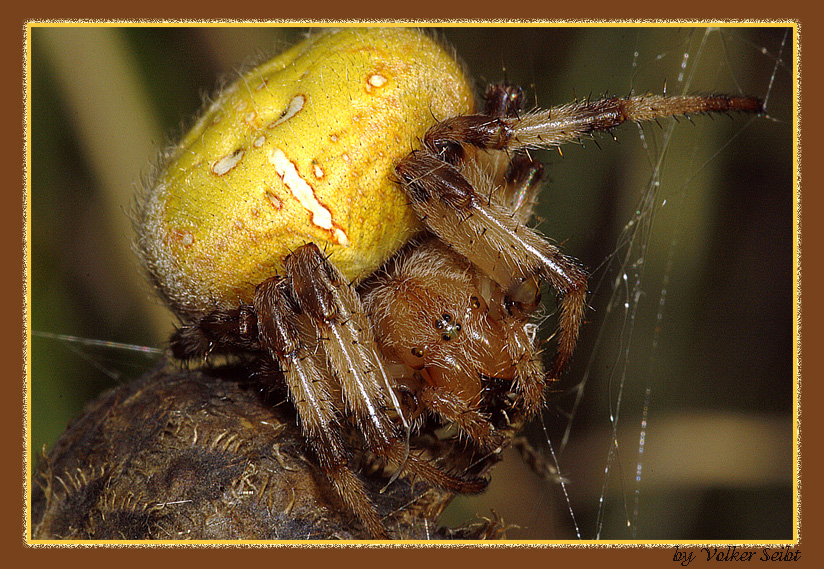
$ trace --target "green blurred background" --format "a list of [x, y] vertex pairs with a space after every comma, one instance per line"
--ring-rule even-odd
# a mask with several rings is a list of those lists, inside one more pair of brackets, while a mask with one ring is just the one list
[[[543, 420], [556, 450], [581, 536], [587, 539], [791, 539], [793, 510], [793, 191], [792, 32], [782, 28], [461, 28], [438, 30], [463, 59], [479, 87], [505, 77], [528, 88], [529, 101], [548, 106], [592, 95], [682, 91], [687, 80], [678, 80], [684, 63], [691, 93], [723, 92], [767, 96], [770, 118], [716, 116], [682, 120], [668, 136], [669, 121], [644, 126], [626, 125], [610, 135], [543, 155], [549, 176], [538, 212], [542, 230], [592, 269], [590, 312], [573, 365], [549, 401]], [[175, 322], [148, 286], [131, 249], [131, 198], [152, 170], [157, 154], [190, 123], [211, 91], [237, 76], [237, 70], [299, 40], [305, 28], [189, 27], [74, 28], [31, 29], [31, 330], [162, 348]], [[35, 460], [96, 393], [140, 375], [154, 360], [145, 354], [88, 346], [35, 335], [31, 339], [31, 442]], [[485, 496], [457, 499], [444, 520], [452, 525], [495, 511], [518, 528], [508, 532], [512, 539], [569, 539], [576, 535], [560, 485], [533, 475], [510, 451]], [[638, 232], [626, 242], [620, 237], [652, 180], [660, 181], [653, 206], [642, 206]], [[567, 445], [560, 449], [568, 413], [585, 377], [586, 382]], [[648, 407], [640, 486], [635, 481], [644, 404]], [[550, 452], [539, 421], [526, 434], [539, 452]], [[621, 397], [616, 440], [609, 417]], [[625, 272], [639, 287], [612, 284]], [[617, 451], [605, 485], [609, 448]]]

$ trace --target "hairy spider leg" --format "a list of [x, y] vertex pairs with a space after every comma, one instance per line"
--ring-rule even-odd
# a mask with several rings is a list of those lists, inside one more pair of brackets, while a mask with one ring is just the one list
[[[544, 174], [544, 166], [542, 162], [535, 160], [526, 152], [510, 153], [505, 150], [496, 151], [485, 149], [476, 153], [474, 160], [464, 160], [461, 164], [462, 172], [474, 188], [490, 188], [489, 197], [507, 209], [515, 223], [525, 224], [531, 220], [541, 187]], [[524, 335], [518, 334], [512, 336], [512, 341], [507, 344], [508, 354], [516, 363], [518, 383], [517, 387], [522, 399], [526, 419], [543, 405], [543, 391], [546, 385], [538, 350], [524, 350]], [[493, 117], [508, 118], [518, 118], [523, 114], [524, 92], [520, 86], [503, 82], [488, 85], [485, 95], [485, 114]], [[508, 289], [505, 301], [511, 313], [516, 308], [526, 315], [533, 313], [539, 306], [541, 297], [540, 280], [534, 277]], [[497, 178], [488, 180], [478, 168], [472, 168], [475, 164], [482, 165], [486, 162], [494, 162], [491, 171], [499, 173]]]
[[593, 133], [610, 131], [625, 122], [648, 122], [660, 118], [712, 113], [740, 112], [760, 114], [765, 113], [761, 99], [750, 97], [734, 97], [723, 95], [691, 96], [679, 96], [671, 97], [649, 94], [624, 98], [610, 97], [594, 101], [581, 101], [528, 113], [522, 117], [501, 119], [500, 128], [492, 127], [486, 118], [486, 125], [480, 129], [490, 136], [480, 146], [487, 148], [506, 148], [511, 150], [554, 147], [564, 143], [577, 141], [582, 137]]
[[713, 113], [740, 112], [764, 114], [763, 101], [753, 97], [733, 97], [725, 95], [690, 96], [668, 96], [648, 94], [623, 98], [609, 97], [593, 101], [587, 100], [570, 103], [543, 110], [536, 110], [514, 116], [467, 115], [452, 117], [434, 125], [425, 134], [424, 145], [432, 153], [453, 164], [460, 160], [465, 145], [484, 149], [516, 151], [531, 149], [545, 149], [576, 141], [595, 132], [607, 132], [626, 122], [648, 122], [661, 118]]
[[284, 260], [285, 272], [292, 280], [295, 296], [304, 312], [310, 316], [316, 327], [316, 333], [329, 360], [331, 370], [339, 381], [346, 411], [354, 417], [361, 432], [373, 451], [379, 454], [391, 445], [398, 434], [387, 412], [390, 407], [381, 365], [378, 360], [368, 321], [363, 313], [359, 298], [339, 271], [328, 262], [315, 244], [308, 244], [297, 249]]
[[327, 366], [316, 350], [307, 349], [301, 329], [306, 327], [306, 322], [299, 322], [300, 318], [309, 318], [300, 309], [291, 294], [291, 283], [285, 277], [274, 277], [263, 282], [257, 287], [254, 302], [262, 344], [272, 358], [279, 363], [287, 384], [290, 397], [296, 409], [305, 438], [317, 456], [321, 467], [345, 503], [361, 520], [374, 537], [385, 540], [388, 535], [359, 479], [348, 467], [348, 454], [344, 446], [334, 400], [329, 390], [329, 384], [322, 375]]
[[178, 329], [171, 338], [170, 343], [172, 354], [177, 360], [188, 361], [195, 358], [207, 359], [209, 355], [217, 353], [229, 353], [237, 350], [253, 352], [260, 349], [256, 316], [253, 306], [243, 304], [236, 309], [225, 311], [216, 311], [205, 316], [194, 324], [187, 324]]
[[[482, 164], [487, 161], [495, 161], [492, 171], [498, 173], [498, 177], [492, 180], [492, 188], [491, 197], [510, 210], [514, 219], [521, 223], [526, 223], [532, 218], [534, 205], [536, 204], [543, 177], [544, 165], [525, 153], [510, 153], [506, 151], [492, 151], [485, 148], [483, 152], [477, 152], [473, 160], [469, 161], [464, 159], [461, 164], [462, 172], [475, 187], [485, 187], [481, 184], [475, 184], [479, 179], [468, 167], [474, 164]], [[524, 90], [519, 86], [504, 82], [488, 85], [485, 95], [485, 115], [492, 117], [507, 118], [518, 118], [523, 114]]]

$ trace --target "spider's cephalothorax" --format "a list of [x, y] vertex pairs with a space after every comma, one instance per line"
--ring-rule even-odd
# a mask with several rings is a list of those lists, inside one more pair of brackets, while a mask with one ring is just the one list
[[[284, 381], [307, 440], [332, 485], [375, 537], [387, 536], [358, 475], [351, 469], [347, 436], [354, 426], [364, 447], [385, 462], [454, 492], [479, 492], [486, 486], [479, 470], [448, 472], [414, 443], [413, 434], [448, 422], [480, 452], [490, 454], [507, 444], [517, 427], [542, 407], [546, 385], [559, 377], [573, 353], [585, 311], [587, 272], [529, 226], [543, 168], [526, 150], [553, 147], [631, 121], [646, 121], [665, 116], [730, 111], [762, 112], [759, 100], [723, 96], [683, 97], [642, 96], [577, 102], [547, 110], [523, 111], [523, 91], [507, 83], [489, 87], [482, 112], [476, 114], [466, 79], [449, 54], [423, 32], [393, 28], [385, 30], [350, 29], [320, 34], [243, 77], [241, 87], [230, 87], [180, 145], [141, 208], [139, 247], [155, 282], [186, 323], [172, 338], [172, 353], [181, 360], [204, 358], [214, 353], [246, 354], [263, 381]], [[558, 294], [557, 350], [548, 373], [544, 371], [531, 320], [540, 303], [542, 281]]]

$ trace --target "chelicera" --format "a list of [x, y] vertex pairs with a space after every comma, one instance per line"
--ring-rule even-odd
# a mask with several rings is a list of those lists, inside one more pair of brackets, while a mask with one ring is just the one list
[[[584, 267], [527, 225], [540, 189], [543, 167], [528, 150], [552, 148], [597, 132], [607, 132], [627, 121], [640, 122], [668, 116], [731, 111], [762, 112], [761, 102], [753, 98], [720, 96], [687, 97], [641, 96], [580, 101], [546, 110], [524, 110], [523, 90], [506, 82], [488, 87], [481, 112], [432, 118], [417, 147], [392, 160], [391, 181], [401, 190], [423, 229], [396, 251], [379, 270], [356, 282], [339, 270], [325, 243], [307, 242], [287, 252], [278, 271], [256, 284], [252, 297], [208, 311], [183, 310], [185, 323], [171, 339], [172, 355], [181, 360], [205, 359], [213, 354], [251, 355], [256, 374], [264, 381], [285, 383], [307, 441], [333, 486], [374, 537], [385, 538], [387, 533], [351, 463], [344, 435], [354, 425], [365, 448], [385, 462], [458, 494], [483, 491], [487, 480], [471, 472], [447, 472], [409, 441], [411, 435], [431, 425], [452, 424], [473, 448], [491, 454], [507, 444], [516, 428], [540, 410], [547, 386], [560, 378], [573, 353], [586, 308], [587, 273]], [[534, 316], [539, 309], [542, 283], [558, 295], [556, 349], [547, 372], [535, 336]], [[384, 84], [386, 76], [373, 74], [368, 81], [376, 89]], [[229, 153], [233, 167], [248, 151]], [[164, 279], [150, 258], [155, 279], [164, 287]], [[278, 120], [298, 112], [292, 103]]]

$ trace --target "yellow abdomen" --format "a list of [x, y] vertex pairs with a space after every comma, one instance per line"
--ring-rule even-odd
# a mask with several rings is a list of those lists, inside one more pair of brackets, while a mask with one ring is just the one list
[[225, 90], [172, 152], [170, 158], [141, 205], [138, 247], [157, 284], [176, 310], [187, 316], [252, 301], [256, 284], [282, 271], [282, 260], [295, 248], [314, 241], [349, 280], [358, 281], [374, 271], [421, 227], [393, 176], [394, 165], [415, 147], [426, 130], [438, 120], [475, 111], [472, 89], [459, 64], [442, 46], [421, 31], [399, 28], [372, 29], [352, 28], [322, 32], [247, 73]]

